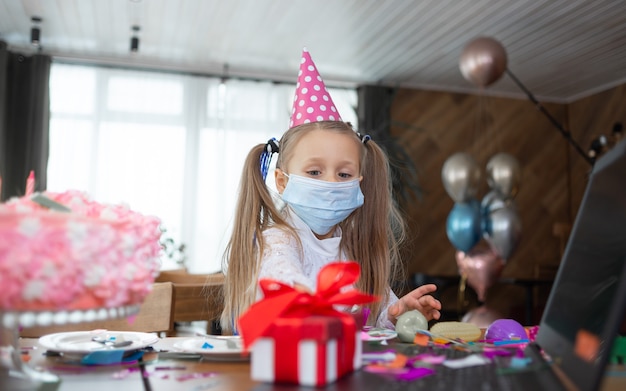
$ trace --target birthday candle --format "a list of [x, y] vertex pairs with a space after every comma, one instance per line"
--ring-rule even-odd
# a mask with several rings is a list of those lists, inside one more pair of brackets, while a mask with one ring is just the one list
[[30, 196], [34, 192], [35, 184], [35, 177], [34, 172], [35, 171], [31, 170], [28, 177], [26, 181], [26, 189], [25, 194], [26, 196]]

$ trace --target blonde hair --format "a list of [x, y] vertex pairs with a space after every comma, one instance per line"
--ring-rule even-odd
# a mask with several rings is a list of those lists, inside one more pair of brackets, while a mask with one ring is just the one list
[[[368, 323], [373, 324], [382, 310], [382, 304], [389, 299], [389, 284], [402, 274], [399, 248], [405, 237], [405, 224], [393, 200], [389, 164], [385, 153], [372, 139], [364, 143], [349, 123], [338, 121], [322, 121], [290, 128], [279, 141], [280, 151], [276, 165], [278, 169], [285, 166], [292, 156], [291, 152], [304, 134], [313, 130], [327, 130], [351, 136], [361, 147], [361, 189], [364, 195], [365, 203], [339, 224], [342, 229], [341, 249], [350, 260], [357, 261], [361, 267], [361, 275], [356, 288], [364, 292], [379, 296], [381, 300], [370, 305], [371, 314]], [[259, 144], [251, 149], [246, 159], [242, 174], [232, 234], [223, 257], [223, 267], [226, 277], [224, 288], [224, 308], [221, 319], [222, 330], [227, 333], [234, 331], [237, 319], [256, 300], [257, 278], [260, 267], [260, 256], [264, 249], [262, 232], [271, 226], [288, 231], [299, 241], [295, 231], [290, 227], [274, 204], [272, 196], [263, 179], [259, 162], [267, 144]]]

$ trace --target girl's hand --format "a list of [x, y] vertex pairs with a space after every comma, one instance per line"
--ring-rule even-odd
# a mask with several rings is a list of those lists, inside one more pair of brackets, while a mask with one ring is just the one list
[[397, 317], [410, 310], [419, 310], [425, 317], [429, 321], [433, 319], [439, 319], [440, 315], [441, 305], [440, 301], [429, 294], [436, 291], [437, 287], [433, 284], [426, 284], [415, 289], [404, 296], [388, 308], [388, 318], [395, 324]]

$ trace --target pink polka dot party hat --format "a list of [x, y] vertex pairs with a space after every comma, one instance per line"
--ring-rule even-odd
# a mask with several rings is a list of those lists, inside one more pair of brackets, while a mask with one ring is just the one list
[[304, 47], [302, 55], [300, 66], [289, 127], [291, 128], [306, 123], [325, 121], [341, 121], [341, 118], [312, 59], [308, 50]]

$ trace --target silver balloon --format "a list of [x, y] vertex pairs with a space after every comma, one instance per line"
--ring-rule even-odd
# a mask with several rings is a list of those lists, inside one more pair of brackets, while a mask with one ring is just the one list
[[503, 195], [497, 190], [492, 190], [486, 194], [480, 202], [480, 209], [483, 215], [487, 215], [492, 211], [506, 207], [506, 201]]
[[511, 206], [515, 207], [513, 201], [509, 198], [504, 197], [498, 190], [491, 190], [482, 198], [481, 203], [481, 212], [483, 216], [486, 216], [493, 211], [506, 207]]
[[442, 180], [445, 188], [449, 196], [456, 202], [465, 202], [472, 198], [477, 194], [480, 181], [482, 176], [480, 168], [474, 158], [468, 154], [463, 152], [459, 152], [450, 156], [445, 162], [442, 169]]
[[518, 191], [521, 179], [521, 170], [519, 162], [512, 155], [505, 153], [498, 153], [489, 160], [486, 167], [487, 181], [491, 189], [496, 190], [506, 198], [514, 198]]
[[498, 255], [505, 261], [511, 257], [518, 245], [521, 238], [521, 223], [518, 214], [514, 205], [510, 205], [497, 209], [491, 211], [486, 218], [483, 234], [484, 238]]
[[507, 68], [507, 54], [501, 43], [494, 39], [489, 37], [480, 37], [473, 40], [466, 45], [462, 52], [459, 65], [461, 72], [465, 79], [478, 86], [483, 88], [493, 83], [499, 79]]

